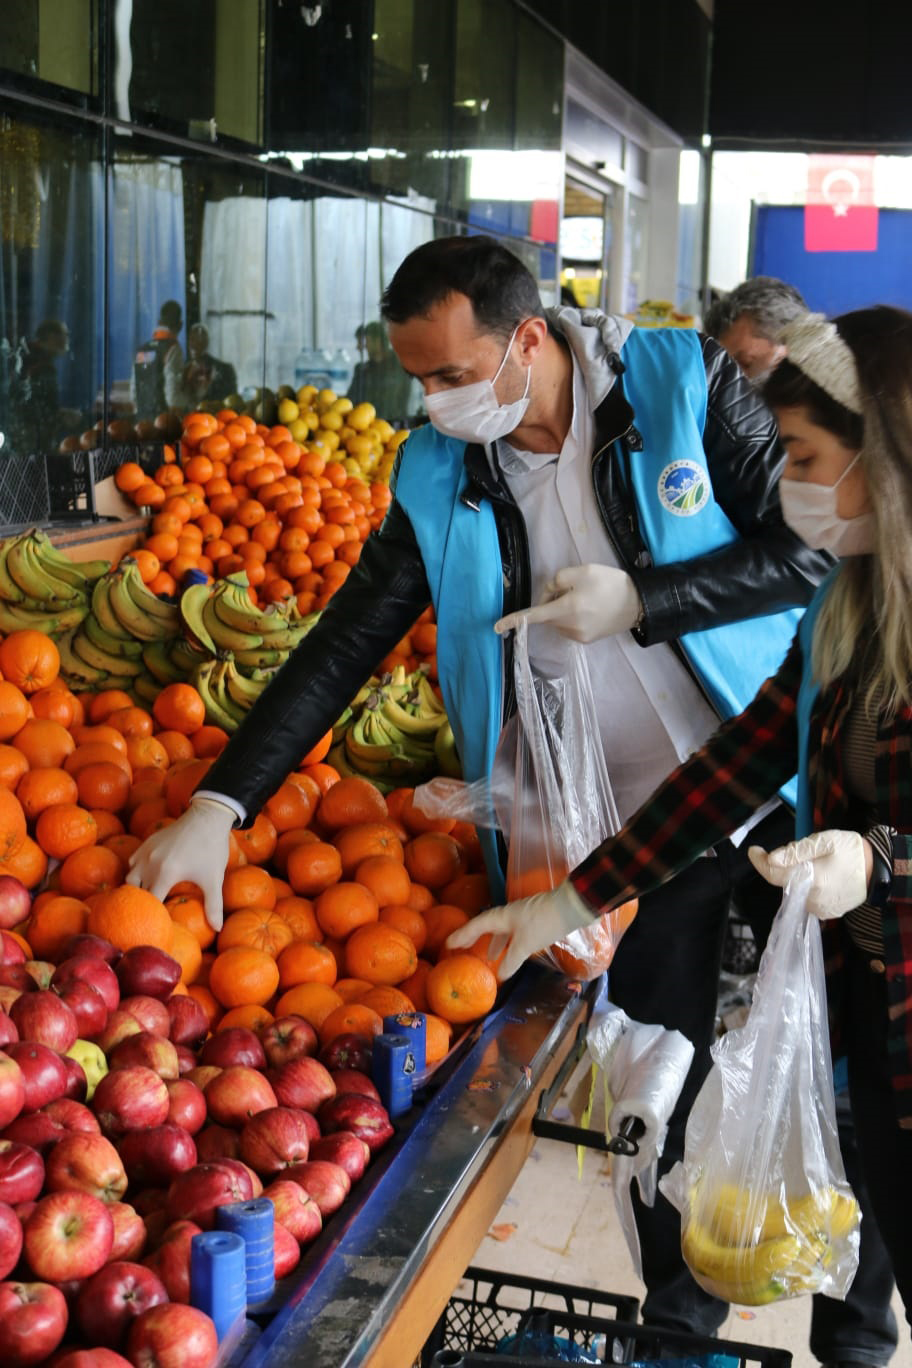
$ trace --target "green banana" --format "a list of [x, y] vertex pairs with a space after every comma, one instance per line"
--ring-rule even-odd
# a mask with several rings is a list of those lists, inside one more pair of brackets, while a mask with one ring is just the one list
[[216, 646], [203, 621], [202, 610], [210, 596], [210, 588], [205, 584], [194, 584], [185, 589], [180, 597], [179, 612], [181, 621], [191, 640], [214, 656], [216, 652]]
[[399, 749], [394, 743], [390, 742], [383, 743], [373, 740], [367, 733], [368, 723], [373, 718], [366, 708], [345, 734], [344, 742], [347, 753], [355, 764], [366, 762], [372, 764], [394, 759]]
[[58, 552], [48, 538], [36, 530], [30, 536], [28, 554], [46, 580], [55, 601], [72, 602], [89, 597], [90, 587], [81, 565], [73, 563], [65, 556]]
[[457, 752], [454, 734], [450, 722], [446, 720], [443, 725], [437, 730], [434, 741], [435, 756], [440, 773], [446, 776], [456, 778], [462, 778], [463, 774], [460, 760]]
[[136, 677], [132, 682], [134, 691], [143, 702], [153, 705], [163, 687], [162, 683], [150, 674], [144, 672]]
[[[328, 753], [327, 760], [338, 772], [343, 777], [352, 777], [365, 778], [364, 774], [350, 763], [346, 754], [344, 743], [338, 742]], [[383, 778], [379, 776], [371, 776], [371, 782], [383, 793], [390, 793], [397, 785]]]
[[36, 605], [52, 611], [62, 607], [69, 607], [84, 600], [84, 581], [81, 591], [69, 584], [56, 574], [51, 566], [41, 562], [38, 553], [38, 544], [32, 534], [26, 533], [17, 538], [11, 543], [6, 559], [9, 574], [28, 599]]
[[265, 646], [261, 647], [234, 651], [234, 659], [236, 664], [246, 667], [274, 669], [281, 666], [287, 658], [288, 652]]
[[12, 539], [0, 543], [0, 599], [10, 603], [21, 603], [25, 601], [25, 596], [10, 574], [6, 563]]
[[122, 583], [125, 591], [142, 615], [147, 624], [146, 633], [141, 639], [150, 640], [156, 637], [167, 637], [176, 635], [179, 623], [178, 612], [176, 605], [159, 598], [145, 585], [137, 564], [131, 557], [124, 557], [121, 562], [123, 577]]
[[343, 712], [337, 720], [332, 729], [333, 741], [334, 744], [341, 741], [344, 737], [346, 730], [352, 723], [354, 715], [351, 707], [349, 705]]
[[224, 675], [227, 692], [230, 698], [239, 706], [245, 710], [249, 710], [258, 699], [266, 687], [264, 682], [255, 682], [243, 674], [231, 661], [226, 661]]
[[105, 672], [90, 665], [74, 653], [72, 641], [78, 628], [74, 627], [55, 638], [61, 662], [60, 673], [70, 687], [97, 690], [106, 682], [107, 676]]
[[[201, 662], [205, 657], [204, 653], [196, 648], [183, 636], [174, 637], [170, 642], [163, 643], [168, 647], [168, 656], [175, 669], [179, 671], [181, 679], [186, 679]], [[148, 643], [152, 646], [157, 643]]]
[[272, 630], [273, 624], [270, 619], [279, 618], [274, 624], [277, 629], [285, 625], [283, 616], [279, 613], [264, 612], [250, 601], [247, 591], [248, 586], [246, 574], [242, 573], [228, 577], [217, 584], [212, 594], [213, 610], [227, 629], [248, 635], [264, 635]]
[[148, 673], [161, 685], [184, 681], [186, 674], [173, 659], [171, 652], [173, 643], [160, 639], [144, 644], [141, 649], [143, 663]]
[[219, 617], [215, 608], [217, 593], [212, 593], [203, 604], [201, 613], [202, 623], [217, 649], [231, 651], [253, 649], [263, 644], [263, 635], [253, 634], [232, 628]]
[[59, 577], [65, 580], [74, 587], [83, 591], [87, 590], [87, 582], [93, 582], [111, 570], [111, 563], [106, 560], [97, 560], [81, 562], [74, 562], [56, 547], [47, 535], [40, 529], [35, 528], [31, 533], [38, 544], [41, 557], [53, 565]]
[[93, 586], [91, 600], [91, 612], [109, 636], [133, 640], [132, 633], [126, 630], [114, 612], [109, 597], [112, 584], [119, 572], [115, 571], [100, 578]]
[[76, 656], [89, 665], [109, 675], [118, 675], [131, 678], [143, 672], [142, 660], [129, 660], [121, 653], [113, 654], [99, 647], [85, 634], [81, 627], [75, 633], [71, 640], [72, 649]]
[[445, 715], [445, 709], [435, 693], [425, 673], [419, 670], [413, 676], [415, 692], [420, 714], [431, 716]]
[[31, 611], [27, 606], [0, 602], [0, 631], [7, 634], [20, 629], [36, 630], [52, 637], [79, 626], [86, 612], [86, 604], [75, 605], [71, 608], [48, 611]]
[[278, 672], [278, 667], [261, 668], [255, 667], [244, 667], [239, 669], [239, 673], [250, 680], [266, 684], [270, 683], [276, 676]]
[[138, 659], [142, 651], [142, 644], [131, 637], [127, 638], [120, 635], [113, 635], [106, 630], [91, 610], [83, 620], [81, 625], [83, 633], [99, 648], [117, 657], [121, 655], [127, 659]]
[[414, 715], [394, 699], [387, 695], [382, 705], [384, 716], [406, 734], [417, 736], [432, 736], [446, 720], [446, 716], [443, 712], [433, 715]]
[[238, 719], [226, 710], [221, 702], [212, 676], [219, 662], [211, 659], [197, 666], [194, 673], [193, 682], [204, 702], [208, 722], [221, 727], [231, 734], [237, 729]]

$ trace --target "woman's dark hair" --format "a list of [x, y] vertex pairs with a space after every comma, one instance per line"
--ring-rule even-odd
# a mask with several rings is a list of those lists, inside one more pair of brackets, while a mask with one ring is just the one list
[[480, 330], [507, 338], [522, 320], [543, 314], [543, 306], [534, 277], [518, 258], [491, 237], [479, 235], [441, 238], [427, 242], [410, 253], [398, 268], [384, 293], [381, 303], [381, 315], [388, 323], [401, 324], [413, 318], [427, 316], [433, 307], [455, 293], [461, 293], [471, 301]]
[[863, 422], [861, 417], [852, 412], [836, 401], [788, 359], [783, 359], [772, 372], [762, 387], [763, 398], [770, 409], [791, 408], [805, 408], [811, 422], [831, 432], [849, 449], [857, 449], [862, 445]]

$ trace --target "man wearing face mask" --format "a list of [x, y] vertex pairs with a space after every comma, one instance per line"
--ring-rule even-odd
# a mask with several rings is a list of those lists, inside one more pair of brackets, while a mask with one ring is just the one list
[[[513, 709], [510, 628], [513, 615], [531, 610], [533, 660], [543, 668], [560, 667], [569, 639], [586, 642], [608, 768], [622, 820], [727, 717], [737, 713], [783, 660], [799, 614], [830, 562], [784, 526], [775, 487], [784, 461], [771, 416], [724, 349], [688, 330], [638, 330], [621, 318], [566, 307], [545, 311], [527, 268], [494, 240], [480, 236], [439, 239], [420, 246], [398, 267], [381, 307], [398, 360], [423, 386], [430, 424], [411, 434], [399, 458], [392, 507], [345, 584], [215, 763], [183, 818], [145, 843], [133, 858], [130, 879], [163, 896], [181, 879], [200, 883], [212, 925], [221, 924], [221, 879], [232, 823], [252, 818], [429, 602], [438, 616], [438, 674], [467, 780], [489, 773], [501, 728]], [[680, 1153], [686, 1114], [708, 1067], [721, 948], [735, 864], [729, 841], [645, 899], [612, 967], [612, 995], [634, 1018], [679, 1028], [694, 1041], [698, 1053], [666, 1144], [669, 1165]], [[655, 1211], [637, 1210], [648, 1295], [643, 1312], [650, 1322], [712, 1334], [728, 1311], [693, 1282], [680, 1257], [679, 1216], [661, 1197]], [[495, 900], [503, 897], [503, 878], [497, 841], [483, 838]]]

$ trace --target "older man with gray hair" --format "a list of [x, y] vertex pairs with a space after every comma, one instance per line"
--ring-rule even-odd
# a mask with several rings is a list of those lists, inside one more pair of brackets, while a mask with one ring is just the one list
[[799, 291], [793, 286], [774, 277], [757, 276], [743, 282], [710, 306], [704, 318], [704, 330], [724, 347], [754, 384], [760, 384], [786, 353], [778, 339], [786, 324], [808, 311], [808, 307]]

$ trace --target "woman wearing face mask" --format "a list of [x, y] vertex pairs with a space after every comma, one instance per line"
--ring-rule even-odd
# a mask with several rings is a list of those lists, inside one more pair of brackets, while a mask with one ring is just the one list
[[839, 560], [808, 608], [784, 663], [743, 713], [725, 725], [660, 787], [617, 836], [604, 843], [558, 889], [487, 913], [448, 942], [473, 941], [486, 930], [512, 934], [500, 975], [506, 979], [528, 955], [608, 909], [655, 886], [738, 826], [798, 770], [797, 840], [770, 853], [753, 847], [749, 857], [766, 880], [782, 886], [795, 864], [810, 860], [814, 875], [808, 910], [823, 920], [832, 1012], [849, 1062], [850, 1094], [871, 1200], [912, 1323], [912, 908], [912, 348], [912, 314], [881, 306], [845, 315], [833, 323], [813, 314], [790, 325], [783, 337], [789, 353], [764, 386], [788, 455], [779, 490], [785, 520], [812, 547], [829, 550]]

